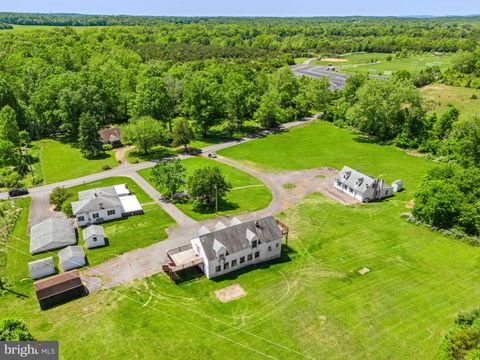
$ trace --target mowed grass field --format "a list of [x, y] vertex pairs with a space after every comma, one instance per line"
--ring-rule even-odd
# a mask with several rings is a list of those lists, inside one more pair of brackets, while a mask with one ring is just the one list
[[312, 124], [291, 129], [287, 131], [219, 151], [218, 153], [251, 166], [273, 172], [277, 171], [309, 169], [324, 166], [332, 166], [339, 169], [346, 165], [373, 176], [380, 176], [388, 182], [400, 179], [404, 180], [406, 191], [397, 195], [403, 199], [408, 196], [413, 197], [413, 193], [428, 169], [432, 168], [436, 164], [419, 157], [414, 157], [393, 146], [385, 145], [379, 145], [360, 135], [356, 135], [344, 129], [340, 129], [325, 121], [319, 121]]
[[[158, 275], [124, 286], [102, 291], [46, 311], [39, 311], [29, 282], [16, 289], [29, 297], [23, 298], [10, 294], [0, 297], [0, 305], [4, 310], [0, 317], [19, 317], [27, 321], [34, 336], [40, 339], [59, 340], [62, 359], [91, 359], [158, 358], [160, 350], [162, 358], [184, 359], [197, 358], [223, 359], [227, 352], [229, 359], [367, 359], [431, 359], [457, 312], [478, 306], [480, 250], [403, 221], [397, 215], [403, 208], [403, 202], [392, 200], [382, 203], [345, 207], [317, 195], [313, 195], [279, 217], [290, 226], [290, 252], [279, 261], [248, 269], [217, 280], [202, 278], [176, 285], [165, 275]], [[239, 283], [248, 295], [238, 300], [222, 305], [212, 292], [235, 283]], [[361, 277], [356, 271], [366, 265], [371, 272]]]
[[[191, 202], [176, 202], [175, 205], [186, 214], [194, 219], [199, 220], [210, 218], [222, 215], [227, 216], [244, 212], [259, 210], [266, 207], [271, 202], [272, 196], [270, 191], [261, 181], [250, 175], [244, 172], [213, 160], [201, 157], [194, 157], [183, 160], [182, 162], [186, 169], [186, 179], [197, 169], [208, 166], [218, 167], [221, 171], [225, 178], [231, 185], [232, 189], [227, 195], [225, 201], [220, 201], [218, 205], [218, 214], [215, 214], [214, 209], [204, 213], [201, 213], [194, 210]], [[139, 170], [139, 174], [154, 186], [150, 178], [151, 168]]]
[[[350, 74], [357, 73], [368, 73], [372, 75], [391, 75], [394, 71], [406, 70], [412, 73], [418, 73], [423, 69], [434, 66], [438, 66], [443, 70], [450, 66], [454, 54], [433, 55], [429, 53], [410, 55], [404, 58], [395, 57], [395, 54], [377, 53], [360, 53], [358, 54], [352, 54], [341, 56], [337, 59], [329, 59], [321, 61], [316, 60], [311, 62], [311, 65], [326, 65], [331, 64], [335, 66], [337, 71]], [[392, 61], [387, 61], [386, 59], [388, 55], [392, 56]]]
[[[460, 111], [460, 118], [470, 117], [476, 115], [480, 115], [480, 90], [471, 88], [457, 87], [440, 84], [431, 84], [420, 89], [421, 93], [425, 100], [430, 110], [437, 112], [437, 116], [443, 114], [449, 107], [456, 106]], [[476, 94], [477, 100], [471, 97]]]
[[65, 180], [84, 176], [95, 173], [101, 172], [103, 166], [107, 166], [114, 167], [118, 165], [112, 151], [107, 151], [104, 158], [89, 160], [84, 158], [79, 149], [75, 148], [68, 144], [53, 140], [48, 139], [39, 141], [34, 144], [39, 157], [41, 169], [39, 172], [42, 176], [45, 184], [53, 183]]
[[[328, 165], [340, 167], [346, 164], [374, 175], [384, 174], [385, 179], [403, 178], [406, 182], [406, 191], [382, 202], [345, 207], [314, 193], [296, 206], [277, 216], [290, 227], [289, 250], [277, 261], [246, 269], [215, 280], [200, 278], [174, 285], [165, 275], [158, 275], [123, 286], [101, 291], [43, 312], [39, 310], [30, 283], [18, 281], [14, 289], [25, 294], [27, 298], [9, 294], [0, 297], [1, 318], [14, 317], [25, 319], [35, 337], [44, 340], [59, 339], [61, 355], [63, 359], [190, 358], [229, 359], [432, 359], [458, 312], [478, 307], [480, 249], [406, 222], [400, 216], [425, 172], [434, 165], [422, 158], [414, 157], [392, 147], [376, 145], [327, 123], [321, 122], [250, 142], [222, 151], [222, 155], [229, 156], [258, 167], [279, 171], [311, 168]], [[230, 303], [219, 303], [212, 291], [237, 283], [246, 291], [246, 296]], [[25, 234], [27, 214], [22, 212], [14, 234]], [[370, 272], [360, 277], [357, 270], [368, 267]]]

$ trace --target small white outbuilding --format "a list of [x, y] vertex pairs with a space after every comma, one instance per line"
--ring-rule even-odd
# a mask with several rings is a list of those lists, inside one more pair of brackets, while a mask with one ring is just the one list
[[52, 257], [48, 257], [46, 258], [34, 261], [28, 263], [29, 272], [32, 279], [39, 279], [53, 274], [56, 272]]
[[89, 226], [83, 230], [83, 238], [88, 249], [89, 249], [101, 246], [105, 246], [105, 235], [103, 227], [98, 225], [91, 225]]
[[83, 250], [81, 246], [69, 246], [64, 249], [60, 250], [58, 254], [61, 266], [64, 271], [66, 271], [84, 266], [86, 263], [85, 255]]

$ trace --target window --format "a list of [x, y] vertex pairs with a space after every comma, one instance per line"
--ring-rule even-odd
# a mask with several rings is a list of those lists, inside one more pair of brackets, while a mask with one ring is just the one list
[[215, 269], [216, 272], [220, 272], [221, 270], [221, 266], [219, 265], [217, 265]]
[[240, 263], [244, 263], [245, 261], [245, 257], [244, 256], [240, 258]]
[[270, 246], [268, 246], [268, 250], [269, 252], [272, 251], [272, 247]]
[[253, 240], [255, 241], [252, 241], [252, 248], [256, 248], [257, 246], [257, 240]]
[[276, 243], [276, 247], [278, 248], [279, 247], [279, 243]]
[[252, 259], [252, 254], [248, 254], [247, 257], [247, 261], [251, 261]]
[[109, 210], [107, 211], [107, 215], [111, 216], [109, 215], [114, 215], [115, 214], [115, 210]]
[[255, 258], [258, 258], [260, 254], [260, 252], [258, 251], [256, 252], [255, 253]]
[[236, 266], [237, 264], [237, 260], [235, 259], [231, 261], [233, 262], [231, 263], [232, 267]]
[[228, 269], [229, 268], [229, 264], [227, 261], [224, 265], [224, 270]]
[[76, 219], [78, 219], [78, 221], [83, 222], [84, 220], [84, 216], [80, 216]]
[[93, 219], [95, 219], [99, 218], [99, 214], [97, 213], [93, 213], [92, 215]]
[[93, 241], [96, 242], [97, 241], [97, 237], [93, 237]]

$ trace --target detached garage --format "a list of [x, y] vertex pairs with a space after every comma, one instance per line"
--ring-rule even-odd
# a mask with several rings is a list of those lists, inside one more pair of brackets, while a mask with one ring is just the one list
[[34, 283], [34, 287], [39, 304], [41, 309], [44, 310], [52, 306], [57, 305], [82, 296], [86, 294], [86, 291], [78, 271], [75, 270], [46, 279], [37, 281]]
[[53, 260], [53, 257], [48, 257], [46, 258], [34, 261], [28, 263], [29, 272], [32, 279], [39, 279], [53, 274], [56, 272]]

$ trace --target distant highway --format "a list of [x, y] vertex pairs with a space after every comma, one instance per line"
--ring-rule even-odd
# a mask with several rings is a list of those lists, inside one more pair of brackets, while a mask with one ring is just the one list
[[330, 89], [334, 90], [343, 88], [348, 75], [335, 72], [336, 71], [329, 71], [326, 66], [316, 66], [303, 64], [301, 65], [296, 65], [290, 66], [295, 75], [300, 76], [307, 76], [313, 78], [327, 77], [330, 78], [331, 86], [330, 84]]

